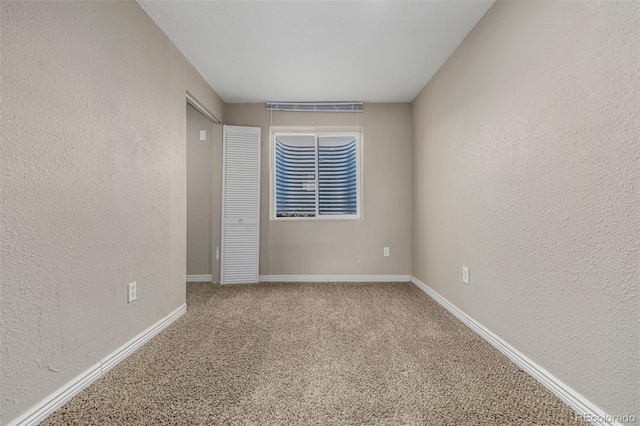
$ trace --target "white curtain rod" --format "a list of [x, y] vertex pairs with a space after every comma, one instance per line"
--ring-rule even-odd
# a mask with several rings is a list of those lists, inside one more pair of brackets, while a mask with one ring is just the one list
[[318, 112], [363, 112], [363, 108], [364, 102], [359, 101], [351, 102], [284, 102], [268, 101], [265, 108], [269, 111]]

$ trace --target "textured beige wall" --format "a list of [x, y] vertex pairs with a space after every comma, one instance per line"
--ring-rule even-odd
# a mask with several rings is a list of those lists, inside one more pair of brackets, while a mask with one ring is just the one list
[[[216, 257], [216, 250], [220, 245], [221, 184], [222, 176], [222, 126], [214, 124], [192, 107], [187, 104], [187, 275], [212, 275], [213, 282], [219, 282], [219, 261]], [[200, 130], [204, 130], [208, 133], [205, 141], [200, 141]]]
[[[231, 125], [262, 126], [260, 265], [260, 275], [336, 275], [411, 274], [411, 112], [409, 104], [367, 104], [357, 123], [355, 114], [330, 113], [274, 112], [273, 126], [352, 126], [363, 125], [363, 218], [359, 220], [316, 220], [278, 221], [269, 219], [269, 129], [271, 117], [264, 104], [227, 104], [225, 111], [225, 122]], [[383, 246], [390, 246], [391, 257], [383, 257]], [[360, 264], [355, 263], [359, 254]]]
[[[2, 193], [1, 238], [0, 425], [8, 422], [185, 302], [186, 238], [186, 157], [185, 93], [187, 89], [215, 114], [223, 117], [223, 103], [136, 2], [1, 2], [1, 51], [2, 79], [0, 180]], [[133, 281], [138, 282], [138, 301], [126, 304], [126, 284]]]
[[[639, 3], [607, 2], [497, 2], [415, 100], [413, 107], [413, 272], [415, 276], [610, 414], [640, 413], [639, 290], [640, 157], [638, 89], [639, 79]], [[461, 266], [470, 267], [471, 286], [461, 283]]]

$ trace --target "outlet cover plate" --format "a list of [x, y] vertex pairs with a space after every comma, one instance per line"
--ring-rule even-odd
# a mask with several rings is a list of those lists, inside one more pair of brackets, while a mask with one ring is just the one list
[[131, 282], [133, 283], [128, 284], [128, 299], [127, 297], [128, 303], [130, 303], [136, 300], [137, 296], [136, 291], [136, 287], [137, 283], [135, 282]]
[[468, 285], [470, 284], [469, 275], [469, 268], [465, 267], [463, 267], [463, 277], [462, 279], [463, 283], [467, 284]]

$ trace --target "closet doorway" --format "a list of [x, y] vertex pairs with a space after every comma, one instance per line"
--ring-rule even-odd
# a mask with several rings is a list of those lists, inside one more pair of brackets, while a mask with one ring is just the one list
[[222, 189], [222, 126], [215, 123], [187, 102], [186, 106], [187, 150], [187, 222], [186, 273], [187, 282], [220, 282], [221, 193]]

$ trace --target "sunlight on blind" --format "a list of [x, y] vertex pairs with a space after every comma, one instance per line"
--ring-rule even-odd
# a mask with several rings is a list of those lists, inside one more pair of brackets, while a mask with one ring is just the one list
[[[291, 135], [275, 135], [275, 169], [276, 217], [303, 217], [356, 215], [358, 211], [357, 180], [357, 141], [354, 136], [338, 135], [339, 136]], [[316, 170], [319, 176], [316, 180]]]
[[318, 152], [319, 156], [319, 215], [353, 215], [357, 213], [357, 203], [356, 142], [355, 138], [346, 143], [342, 141], [334, 141], [330, 138], [319, 138]]
[[315, 137], [299, 137], [295, 139], [283, 137], [276, 138], [275, 147], [276, 203], [276, 217], [312, 217], [316, 215], [316, 183], [315, 176], [316, 166]]

